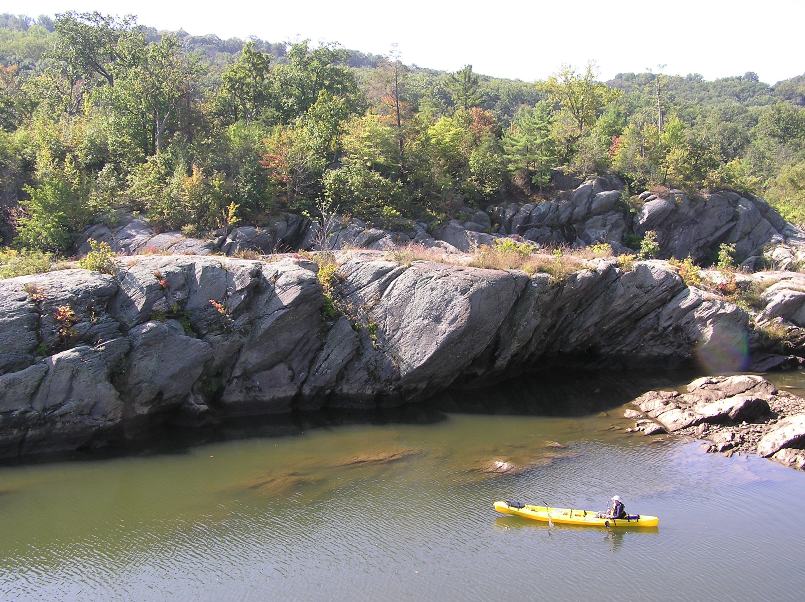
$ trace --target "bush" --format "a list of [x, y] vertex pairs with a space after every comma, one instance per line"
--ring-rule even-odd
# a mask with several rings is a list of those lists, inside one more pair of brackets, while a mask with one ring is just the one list
[[199, 165], [194, 165], [189, 176], [185, 164], [179, 161], [171, 171], [170, 160], [159, 154], [149, 158], [147, 162], [138, 166], [130, 176], [128, 193], [132, 198], [134, 205], [145, 210], [148, 217], [159, 230], [176, 230], [188, 224], [202, 230], [212, 230], [223, 225], [227, 217], [227, 201], [224, 189], [224, 180], [220, 173], [214, 172], [209, 177]]
[[735, 190], [743, 194], [757, 194], [761, 183], [759, 179], [752, 175], [749, 164], [744, 159], [735, 159], [722, 165], [709, 173], [705, 179], [704, 186], [711, 190], [723, 189], [725, 188]]
[[19, 276], [48, 272], [52, 267], [54, 259], [53, 255], [49, 253], [37, 250], [26, 250], [0, 249], [0, 279], [11, 278]]
[[700, 267], [696, 265], [692, 258], [689, 256], [682, 260], [672, 259], [669, 263], [675, 267], [678, 273], [684, 282], [688, 287], [699, 287], [702, 283]]
[[638, 254], [640, 259], [652, 259], [657, 257], [660, 252], [660, 247], [657, 238], [657, 233], [651, 230], [646, 232], [643, 238], [640, 242], [640, 246]]
[[399, 182], [393, 181], [374, 171], [358, 164], [349, 164], [338, 169], [328, 171], [323, 178], [324, 196], [330, 204], [369, 220], [373, 220], [384, 226], [389, 216], [400, 217], [398, 209], [403, 203], [403, 189]]
[[512, 253], [524, 258], [532, 254], [535, 249], [533, 246], [527, 243], [521, 243], [511, 238], [506, 237], [495, 239], [494, 244], [495, 250], [504, 253]]
[[17, 242], [20, 246], [31, 249], [39, 249], [52, 252], [67, 252], [73, 241], [73, 235], [89, 223], [91, 216], [83, 190], [76, 186], [60, 173], [56, 171], [42, 175], [37, 186], [25, 186], [24, 190], [30, 197], [20, 203], [24, 211], [24, 216], [18, 221]]
[[318, 265], [317, 278], [321, 286], [324, 299], [322, 310], [323, 317], [327, 319], [334, 319], [343, 313], [343, 309], [338, 304], [335, 294], [335, 289], [338, 277], [337, 271], [338, 265], [333, 254], [329, 253], [319, 253], [314, 259]]
[[719, 247], [717, 259], [717, 266], [719, 269], [726, 270], [731, 269], [735, 267], [735, 254], [736, 250], [734, 244], [722, 243]]
[[617, 257], [617, 261], [620, 268], [624, 271], [631, 271], [634, 267], [635, 255], [631, 254], [623, 254], [618, 256]]
[[78, 262], [79, 267], [89, 270], [109, 274], [115, 274], [119, 267], [115, 254], [108, 243], [89, 239], [89, 243], [91, 250], [87, 255]]
[[596, 243], [590, 246], [590, 250], [594, 256], [603, 257], [609, 257], [613, 255], [613, 250], [610, 244], [606, 243]]

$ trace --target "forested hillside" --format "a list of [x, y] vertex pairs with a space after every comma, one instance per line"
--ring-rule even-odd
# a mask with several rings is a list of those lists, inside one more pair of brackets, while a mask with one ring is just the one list
[[52, 18], [0, 17], [0, 232], [3, 244], [69, 254], [77, 233], [91, 222], [111, 220], [120, 209], [142, 213], [159, 228], [201, 233], [239, 222], [259, 224], [276, 211], [317, 213], [324, 205], [387, 227], [411, 218], [442, 221], [464, 206], [484, 206], [502, 199], [536, 197], [550, 192], [551, 178], [559, 170], [578, 176], [615, 172], [628, 183], [627, 196], [654, 187], [676, 187], [691, 191], [726, 188], [763, 195], [793, 222], [805, 223], [805, 75], [769, 86], [752, 73], [708, 82], [698, 75], [622, 74], [608, 82], [598, 81], [594, 67], [564, 69], [544, 82], [521, 82], [478, 75], [469, 65], [454, 74], [403, 65], [395, 56], [380, 57], [334, 47], [233, 40], [156, 31], [128, 18], [69, 13]]

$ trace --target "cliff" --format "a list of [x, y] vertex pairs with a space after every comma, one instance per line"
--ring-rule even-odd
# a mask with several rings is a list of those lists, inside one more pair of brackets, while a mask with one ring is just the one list
[[472, 386], [554, 365], [631, 366], [657, 362], [665, 366], [698, 357], [703, 362], [728, 360], [736, 370], [745, 359], [749, 329], [747, 313], [713, 294], [688, 286], [664, 261], [646, 261], [622, 269], [616, 260], [592, 260], [564, 277], [419, 261], [399, 263], [376, 251], [338, 253], [336, 271], [324, 279], [313, 256], [275, 256], [271, 262], [205, 256], [130, 256], [115, 276], [74, 269], [0, 281], [0, 458], [98, 446], [143, 435], [152, 423], [185, 415], [218, 417], [235, 414], [281, 414], [330, 407], [373, 407], [423, 399], [450, 386]]

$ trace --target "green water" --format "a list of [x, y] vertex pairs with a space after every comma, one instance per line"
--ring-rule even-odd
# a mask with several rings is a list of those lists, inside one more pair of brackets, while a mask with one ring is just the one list
[[[242, 438], [206, 443], [173, 440], [160, 448], [129, 457], [0, 467], [0, 600], [488, 600], [492, 599], [799, 600], [805, 587], [805, 475], [758, 458], [726, 458], [701, 452], [701, 444], [623, 434], [622, 403], [642, 389], [684, 383], [683, 377], [624, 383], [583, 377], [562, 386], [527, 380], [476, 395], [444, 396], [429, 404], [362, 423], [343, 419], [285, 426], [281, 435], [230, 429]], [[660, 515], [660, 529], [615, 531], [543, 525], [494, 514], [490, 502], [501, 497], [600, 510], [614, 492], [622, 495], [629, 511]], [[798, 392], [805, 382], [802, 373], [777, 378], [777, 383]], [[516, 467], [507, 474], [490, 473], [496, 460]]]

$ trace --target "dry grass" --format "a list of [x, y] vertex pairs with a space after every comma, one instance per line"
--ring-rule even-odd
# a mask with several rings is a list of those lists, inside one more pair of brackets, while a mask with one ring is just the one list
[[242, 249], [231, 255], [232, 258], [250, 260], [260, 260], [264, 258], [262, 254], [255, 250], [251, 249]]
[[505, 270], [518, 270], [530, 275], [541, 273], [549, 274], [555, 282], [563, 280], [573, 273], [588, 268], [587, 260], [604, 258], [603, 248], [592, 250], [588, 248], [576, 249], [557, 248], [547, 252], [535, 252], [536, 248], [528, 243], [520, 243], [506, 238], [497, 240], [495, 245], [482, 245], [471, 253], [461, 254], [446, 253], [437, 248], [429, 248], [415, 243], [388, 253], [387, 258], [407, 267], [416, 261], [426, 261], [454, 265], [475, 267], [483, 269]]
[[411, 265], [414, 261], [424, 261], [451, 264], [460, 264], [456, 256], [447, 253], [443, 250], [436, 247], [427, 247], [416, 243], [412, 243], [388, 253], [387, 256], [389, 259], [407, 267]]
[[784, 326], [779, 319], [777, 321], [767, 322], [756, 326], [756, 330], [761, 348], [771, 351], [781, 353], [788, 353], [794, 345], [790, 339], [789, 329]]

